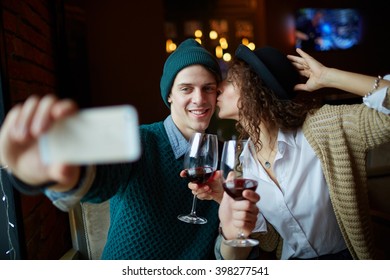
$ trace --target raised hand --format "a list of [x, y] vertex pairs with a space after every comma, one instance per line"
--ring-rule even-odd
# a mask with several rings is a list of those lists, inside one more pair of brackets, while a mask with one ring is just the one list
[[300, 56], [291, 55], [287, 55], [288, 58], [299, 72], [300, 74], [308, 79], [305, 84], [297, 84], [294, 89], [297, 90], [301, 90], [311, 92], [323, 87], [322, 82], [329, 68], [325, 66], [312, 57], [308, 54], [299, 48], [295, 50]]
[[50, 128], [53, 123], [77, 112], [77, 106], [72, 100], [60, 100], [52, 95], [48, 95], [42, 98], [35, 96], [31, 96], [22, 104], [17, 105], [10, 110], [0, 130], [0, 162], [2, 166], [6, 166], [11, 172], [21, 180], [32, 185], [38, 185], [50, 181], [56, 181], [65, 188], [69, 188], [77, 182], [80, 170], [79, 167], [58, 164], [46, 166], [42, 162], [39, 155], [38, 140], [40, 136]]

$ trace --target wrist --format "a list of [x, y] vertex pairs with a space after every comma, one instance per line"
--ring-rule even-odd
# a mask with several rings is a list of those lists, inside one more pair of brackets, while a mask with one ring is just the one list
[[223, 232], [222, 226], [219, 226], [219, 230], [218, 230], [220, 235], [224, 238], [223, 239], [227, 240], [227, 239]]
[[[27, 195], [37, 195], [45, 192], [46, 189], [51, 188], [59, 184], [58, 183], [57, 181], [50, 181], [42, 184], [36, 185], [29, 184], [21, 180], [16, 176], [9, 170], [7, 170], [8, 178], [10, 182], [13, 186], [16, 189], [20, 192]], [[74, 185], [74, 186], [70, 188], [66, 191], [71, 191], [75, 188], [77, 188], [80, 183], [84, 179], [86, 172], [86, 168], [87, 167], [83, 166], [80, 169], [80, 173], [78, 179]]]
[[233, 226], [231, 228], [229, 227], [220, 225], [219, 228], [219, 233], [225, 240], [229, 240], [234, 239], [237, 237], [237, 228]]
[[321, 75], [321, 79], [319, 79], [318, 85], [318, 89], [325, 88], [339, 88], [339, 78], [342, 73], [340, 69], [327, 67], [323, 66], [325, 67]]
[[54, 181], [50, 181], [39, 185], [32, 185], [24, 182], [14, 175], [11, 171], [7, 170], [8, 178], [12, 186], [20, 192], [27, 195], [37, 195], [41, 193], [46, 189], [57, 184], [58, 183]]

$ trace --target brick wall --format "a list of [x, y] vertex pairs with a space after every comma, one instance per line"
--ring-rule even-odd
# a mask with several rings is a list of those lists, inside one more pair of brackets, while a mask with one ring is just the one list
[[[58, 83], [56, 70], [56, 31], [55, 4], [58, 0], [1, 0], [4, 35], [4, 42], [0, 42], [5, 46], [5, 59], [4, 63], [6, 73], [2, 73], [6, 80], [8, 92], [3, 92], [11, 105], [21, 102], [31, 95], [42, 95], [50, 93], [58, 94]], [[59, 259], [71, 246], [69, 228], [68, 215], [56, 209], [44, 195], [34, 197], [22, 195], [20, 199], [21, 203], [21, 210], [23, 221], [22, 225], [26, 246], [24, 259]]]

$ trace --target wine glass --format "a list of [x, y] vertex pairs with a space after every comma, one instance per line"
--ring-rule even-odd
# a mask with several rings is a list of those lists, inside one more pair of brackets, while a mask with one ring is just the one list
[[[186, 178], [190, 181], [199, 184], [205, 183], [213, 174], [216, 171], [218, 163], [218, 142], [217, 135], [204, 133], [196, 133], [191, 136], [188, 149], [184, 157], [184, 168], [186, 171]], [[193, 199], [191, 212], [188, 214], [182, 214], [178, 216], [178, 219], [184, 222], [195, 224], [203, 224], [207, 223], [207, 219], [202, 217], [197, 216], [196, 211], [197, 196], [194, 194]]]
[[[229, 140], [224, 142], [221, 161], [221, 168], [224, 178], [223, 188], [227, 194], [236, 200], [244, 200], [242, 194], [244, 190], [249, 189], [255, 191], [257, 187], [258, 183], [256, 180], [249, 179], [244, 176], [244, 171], [250, 160], [250, 154], [254, 147], [252, 143], [245, 140]], [[225, 240], [224, 244], [234, 247], [251, 247], [259, 244], [258, 240], [246, 238], [241, 228], [239, 228], [237, 238], [232, 240]]]

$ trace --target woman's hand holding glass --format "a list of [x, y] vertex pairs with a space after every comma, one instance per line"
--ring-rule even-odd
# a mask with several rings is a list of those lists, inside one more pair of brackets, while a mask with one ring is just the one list
[[[225, 240], [224, 244], [234, 247], [249, 247], [258, 245], [258, 240], [245, 238], [250, 234], [247, 227], [253, 230], [256, 223], [258, 211], [257, 206], [247, 199], [248, 192], [252, 192], [253, 196], [258, 184], [257, 181], [247, 177], [246, 173], [250, 166], [251, 153], [255, 152], [252, 144], [245, 140], [229, 140], [224, 143], [221, 161], [221, 168], [223, 176], [225, 179], [223, 186], [225, 193], [222, 202], [220, 207], [230, 207], [221, 205], [225, 201], [230, 206], [232, 213], [229, 215], [228, 210], [225, 211], [221, 210], [220, 215], [221, 225], [226, 228], [226, 224], [221, 221], [224, 221], [231, 225], [235, 224], [238, 230], [238, 233], [235, 239], [229, 240]], [[222, 216], [231, 216], [227, 219]], [[246, 227], [244, 232], [244, 226]]]
[[256, 225], [257, 218], [259, 210], [256, 204], [260, 199], [260, 197], [256, 192], [248, 190], [244, 190], [242, 196], [245, 200], [236, 200], [226, 193], [224, 193], [222, 200], [220, 204], [219, 213], [220, 222], [223, 232], [225, 238], [229, 240], [234, 240], [237, 236], [237, 229], [241, 229], [241, 232], [244, 237], [250, 235], [254, 229]]

